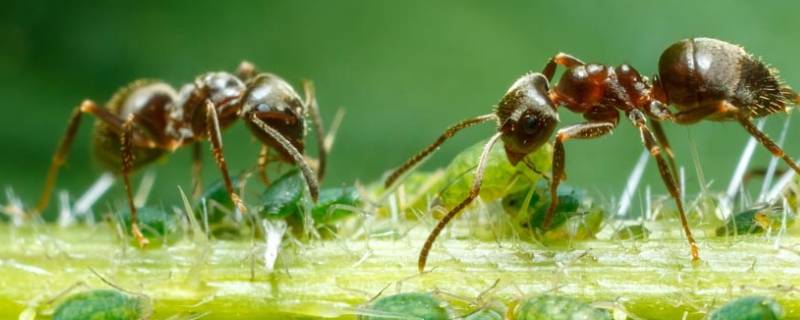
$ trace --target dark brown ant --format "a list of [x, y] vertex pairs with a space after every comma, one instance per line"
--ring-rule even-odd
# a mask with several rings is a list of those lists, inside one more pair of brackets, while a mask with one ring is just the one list
[[[103, 108], [90, 100], [85, 100], [73, 112], [66, 131], [52, 159], [41, 196], [32, 214], [39, 214], [47, 207], [60, 168], [66, 159], [84, 113], [96, 116], [98, 120], [93, 133], [93, 154], [106, 168], [122, 175], [131, 214], [131, 232], [141, 247], [149, 243], [137, 227], [137, 213], [133, 200], [129, 178], [130, 173], [153, 162], [163, 156], [189, 144], [193, 145], [193, 177], [195, 186], [200, 186], [201, 142], [210, 141], [213, 154], [229, 195], [241, 212], [247, 212], [246, 208], [234, 189], [223, 154], [221, 131], [231, 125], [236, 119], [241, 118], [256, 137], [263, 143], [259, 161], [259, 168], [265, 178], [267, 148], [276, 149], [278, 156], [276, 160], [300, 166], [313, 201], [317, 201], [319, 180], [323, 176], [327, 152], [323, 146], [322, 127], [313, 87], [310, 82], [304, 82], [305, 100], [301, 99], [291, 85], [277, 75], [256, 72], [255, 67], [248, 62], [242, 62], [236, 75], [226, 72], [211, 72], [200, 76], [177, 92], [168, 84], [157, 80], [138, 80], [119, 90]], [[316, 177], [303, 157], [306, 128], [306, 117], [309, 112], [315, 127], [319, 149], [319, 168]]]
[[[516, 81], [500, 101], [494, 113], [465, 120], [451, 127], [432, 144], [411, 158], [390, 174], [385, 184], [388, 188], [405, 172], [432, 153], [446, 140], [462, 129], [491, 120], [498, 121], [498, 131], [485, 145], [475, 172], [475, 178], [468, 196], [446, 214], [431, 232], [420, 253], [418, 265], [420, 270], [424, 270], [429, 251], [436, 238], [449, 221], [475, 199], [479, 193], [489, 150], [498, 139], [502, 138], [508, 160], [515, 165], [549, 139], [559, 121], [557, 106], [562, 105], [569, 110], [583, 115], [587, 122], [559, 129], [555, 138], [552, 172], [550, 179], [551, 204], [541, 227], [548, 228], [557, 205], [557, 188], [565, 176], [564, 165], [565, 159], [564, 142], [571, 139], [592, 139], [608, 134], [618, 125], [620, 111], [624, 113], [639, 131], [644, 145], [656, 160], [661, 177], [677, 206], [683, 228], [690, 246], [693, 260], [699, 260], [699, 250], [687, 222], [675, 173], [674, 156], [659, 121], [671, 120], [682, 125], [704, 120], [736, 120], [776, 156], [781, 157], [800, 174], [800, 167], [763, 133], [753, 125], [751, 119], [784, 110], [787, 104], [800, 102], [798, 95], [779, 80], [775, 72], [738, 46], [714, 39], [697, 38], [679, 41], [668, 48], [662, 55], [659, 62], [659, 75], [652, 85], [629, 65], [611, 66], [585, 63], [570, 55], [559, 53], [548, 62], [541, 73], [527, 74]], [[554, 88], [548, 88], [558, 64], [567, 68]], [[653, 120], [655, 135], [647, 126], [647, 118]], [[673, 115], [666, 105], [675, 105], [679, 112]], [[662, 148], [667, 152], [668, 160], [661, 153]]]

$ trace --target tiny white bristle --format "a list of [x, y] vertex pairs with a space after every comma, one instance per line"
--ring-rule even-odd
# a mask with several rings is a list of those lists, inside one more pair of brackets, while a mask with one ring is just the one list
[[783, 191], [786, 187], [793, 179], [795, 175], [795, 170], [787, 170], [777, 181], [772, 187], [767, 194], [765, 198], [766, 202], [770, 203], [774, 201], [780, 197]]
[[134, 199], [134, 205], [137, 207], [143, 207], [146, 203], [155, 181], [155, 172], [151, 170], [147, 171], [141, 180]]
[[265, 250], [263, 256], [266, 270], [270, 272], [274, 270], [274, 266], [277, 259], [282, 241], [287, 229], [286, 221], [281, 219], [276, 220], [262, 219], [262, 225], [264, 229], [265, 237]]
[[[732, 176], [724, 197], [720, 203], [720, 209], [722, 210], [723, 218], [727, 218], [732, 213], [732, 202], [738, 191], [742, 182], [745, 173], [750, 161], [752, 158], [757, 142], [754, 137], [750, 137], [743, 151], [736, 168]], [[759, 130], [761, 130], [765, 124], [765, 120], [761, 119], [756, 125]]]
[[72, 210], [69, 200], [69, 195], [67, 191], [60, 191], [59, 194], [59, 208], [58, 225], [63, 228], [63, 227], [67, 227], [73, 224], [75, 219]]
[[620, 197], [617, 215], [620, 216], [625, 216], [630, 206], [631, 200], [640, 182], [646, 165], [650, 156], [649, 151], [645, 149], [641, 154], [636, 164], [632, 170], [628, 178], [625, 189]]
[[85, 215], [101, 196], [113, 185], [114, 177], [110, 172], [105, 172], [95, 181], [85, 193], [78, 198], [72, 210], [76, 216], [80, 216]]
[[[761, 190], [758, 198], [758, 202], [762, 202], [766, 200], [767, 193], [774, 177], [775, 172], [779, 158], [777, 157], [771, 157], [766, 173], [764, 177]], [[778, 147], [783, 147], [784, 142], [787, 134], [790, 122], [790, 117], [786, 117], [784, 124], [777, 143]]]

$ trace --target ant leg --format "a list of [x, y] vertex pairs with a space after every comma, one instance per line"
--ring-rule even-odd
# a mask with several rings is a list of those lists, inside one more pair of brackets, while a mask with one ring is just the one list
[[660, 175], [670, 194], [675, 201], [678, 209], [682, 225], [691, 249], [692, 260], [695, 261], [699, 260], [699, 249], [689, 226], [680, 195], [679, 187], [675, 178], [675, 173], [670, 172], [670, 168], [661, 153], [661, 149], [658, 145], [654, 136], [648, 128], [646, 124], [646, 119], [644, 114], [637, 110], [633, 110], [628, 113], [629, 120], [639, 129], [643, 143], [646, 148], [655, 159], [657, 163]]
[[678, 172], [674, 154], [669, 143], [668, 139], [662, 126], [660, 121], [656, 120], [652, 120], [652, 125], [656, 140], [657, 140], [659, 145], [663, 148], [667, 155], [667, 159], [672, 173], [674, 181], [679, 181], [677, 176]]
[[80, 125], [81, 119], [83, 112], [83, 106], [95, 103], [89, 100], [85, 100], [79, 107], [75, 108], [70, 117], [67, 128], [52, 158], [50, 167], [49, 167], [42, 193], [37, 203], [32, 212], [33, 215], [38, 215], [48, 206], [51, 195], [56, 182], [59, 170], [66, 160], [77, 132]]
[[318, 200], [319, 186], [316, 176], [305, 161], [303, 154], [298, 151], [281, 133], [264, 122], [254, 113], [249, 117], [249, 120], [259, 127], [267, 134], [282, 146], [289, 154], [292, 158], [294, 162], [300, 169], [305, 179], [311, 197], [314, 203]]
[[468, 196], [447, 213], [438, 223], [431, 232], [425, 242], [420, 252], [418, 263], [418, 268], [420, 272], [424, 271], [428, 255], [433, 244], [438, 236], [446, 225], [459, 213], [476, 198], [479, 194], [488, 158], [488, 154], [493, 146], [502, 135], [502, 132], [498, 132], [490, 138], [484, 147], [481, 154], [478, 165], [475, 172], [473, 183]]
[[259, 153], [258, 164], [257, 162], [259, 176], [265, 186], [269, 186], [269, 179], [267, 175], [266, 168], [269, 161], [268, 157], [268, 153], [269, 147], [263, 144]]
[[304, 81], [305, 102], [307, 105], [315, 132], [318, 148], [319, 163], [317, 175], [318, 180], [322, 181], [325, 173], [328, 151], [325, 147], [325, 135], [318, 104], [315, 95], [315, 87], [311, 81]]
[[125, 192], [128, 199], [129, 206], [131, 217], [131, 233], [137, 242], [141, 249], [149, 243], [148, 239], [142, 234], [138, 226], [137, 209], [134, 202], [129, 176], [132, 170], [134, 157], [132, 153], [133, 141], [133, 126], [135, 117], [132, 115], [124, 123], [122, 127], [124, 133], [120, 136], [121, 140], [121, 146], [122, 172]]
[[434, 142], [413, 156], [392, 172], [386, 180], [384, 185], [386, 189], [393, 185], [398, 178], [418, 163], [427, 157], [447, 140], [456, 134], [460, 130], [491, 120], [497, 119], [496, 114], [488, 114], [464, 120], [450, 127]]
[[201, 196], [203, 188], [202, 181], [202, 146], [200, 142], [195, 142], [192, 146], [192, 180], [193, 196], [196, 200]]
[[792, 158], [787, 155], [781, 147], [776, 144], [764, 133], [755, 126], [747, 115], [742, 114], [737, 117], [737, 119], [741, 125], [767, 149], [773, 154], [773, 156], [782, 158], [796, 173], [800, 174], [800, 167]]
[[579, 59], [571, 55], [564, 53], [559, 52], [551, 58], [543, 69], [542, 74], [547, 78], [548, 82], [552, 81], [557, 65], [561, 65], [567, 68], [571, 68], [577, 66], [584, 65], [585, 63]]
[[240, 198], [234, 190], [223, 153], [223, 148], [221, 135], [221, 131], [215, 106], [210, 101], [206, 101], [207, 123], [208, 136], [212, 147], [212, 152], [223, 177], [224, 183], [232, 201], [242, 213], [246, 213], [247, 209]]
[[550, 205], [542, 223], [541, 229], [546, 231], [549, 227], [558, 204], [558, 187], [565, 174], [565, 152], [563, 143], [570, 139], [590, 139], [599, 137], [609, 133], [617, 126], [617, 119], [618, 115], [614, 114], [614, 118], [609, 119], [602, 121], [592, 121], [574, 125], [558, 130], [555, 141], [553, 158], [552, 171], [550, 182]]

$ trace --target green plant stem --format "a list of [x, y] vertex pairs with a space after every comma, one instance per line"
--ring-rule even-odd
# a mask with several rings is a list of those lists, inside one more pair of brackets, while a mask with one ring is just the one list
[[[787, 319], [800, 318], [800, 236], [783, 236], [777, 249], [774, 237], [700, 238], [702, 263], [691, 263], [686, 242], [679, 238], [653, 239], [644, 241], [595, 240], [574, 243], [565, 248], [546, 248], [541, 245], [517, 240], [482, 241], [445, 234], [434, 247], [428, 264], [430, 271], [420, 275], [416, 268], [417, 254], [428, 228], [408, 226], [412, 231], [398, 239], [374, 237], [367, 240], [320, 240], [307, 243], [285, 242], [274, 272], [265, 271], [260, 261], [264, 247], [261, 241], [196, 241], [182, 240], [177, 243], [141, 251], [120, 241], [115, 230], [107, 225], [60, 228], [49, 225], [15, 227], [0, 224], [0, 319], [12, 319], [38, 301], [40, 314], [48, 312], [44, 303], [78, 282], [83, 281], [93, 288], [107, 288], [90, 268], [126, 290], [144, 294], [153, 299], [154, 319], [209, 313], [202, 319], [249, 318], [276, 316], [354, 318], [358, 307], [385, 289], [386, 293], [438, 290], [451, 296], [473, 298], [500, 279], [491, 296], [508, 303], [523, 296], [547, 293], [575, 296], [588, 301], [618, 301], [631, 313], [644, 319], [679, 319], [686, 311], [689, 319], [697, 319], [736, 296], [759, 294], [776, 298], [784, 307]], [[456, 310], [454, 314], [463, 314], [468, 310]]]

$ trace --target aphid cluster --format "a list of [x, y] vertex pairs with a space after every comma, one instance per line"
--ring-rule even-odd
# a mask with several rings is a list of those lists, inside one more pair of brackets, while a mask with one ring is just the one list
[[[129, 176], [133, 171], [152, 163], [161, 156], [192, 144], [194, 151], [193, 175], [196, 185], [200, 185], [201, 143], [208, 140], [227, 191], [237, 208], [243, 212], [247, 210], [232, 184], [223, 152], [221, 131], [238, 119], [242, 119], [255, 137], [263, 143], [258, 166], [263, 180], [267, 183], [265, 167], [271, 161], [287, 162], [299, 166], [314, 202], [318, 196], [318, 180], [323, 178], [327, 152], [323, 146], [323, 131], [313, 87], [309, 81], [304, 83], [305, 99], [301, 98], [290, 84], [274, 74], [258, 72], [252, 64], [242, 61], [237, 74], [225, 72], [210, 72], [197, 77], [194, 82], [185, 85], [178, 91], [166, 83], [156, 80], [138, 80], [119, 90], [103, 108], [91, 100], [86, 100], [74, 110], [65, 133], [53, 157], [42, 194], [33, 211], [40, 214], [47, 206], [60, 168], [65, 161], [84, 114], [94, 115], [98, 120], [93, 135], [95, 157], [110, 170], [122, 174], [131, 217], [130, 229], [141, 247], [149, 242], [139, 229], [137, 221], [137, 209], [134, 204]], [[309, 114], [314, 125], [319, 147], [319, 167], [315, 175], [303, 155], [306, 130], [306, 119]], [[268, 158], [270, 148], [276, 151], [277, 157]]]
[[[791, 168], [800, 174], [800, 167], [776, 144], [753, 124], [752, 119], [786, 110], [786, 105], [800, 102], [798, 94], [782, 83], [775, 71], [737, 45], [710, 38], [693, 38], [679, 41], [668, 47], [662, 54], [659, 61], [659, 72], [652, 83], [629, 65], [612, 66], [599, 64], [588, 64], [568, 54], [560, 53], [551, 58], [540, 73], [529, 73], [518, 79], [501, 99], [494, 112], [465, 120], [449, 128], [433, 143], [412, 157], [391, 173], [385, 182], [387, 188], [406, 172], [437, 149], [445, 141], [464, 128], [490, 121], [496, 122], [498, 129], [486, 144], [476, 169], [473, 184], [468, 196], [448, 212], [432, 230], [420, 253], [418, 265], [420, 270], [424, 270], [428, 254], [434, 241], [448, 223], [479, 195], [489, 151], [498, 140], [503, 139], [507, 159], [515, 165], [549, 140], [559, 121], [557, 106], [564, 106], [570, 111], [583, 115], [585, 122], [559, 129], [556, 133], [550, 187], [550, 204], [542, 225], [543, 230], [548, 228], [558, 205], [558, 188], [565, 175], [565, 155], [564, 142], [574, 139], [591, 139], [609, 134], [618, 124], [621, 112], [639, 130], [644, 146], [656, 160], [661, 177], [678, 209], [685, 234], [690, 245], [692, 260], [699, 260], [699, 250], [689, 227], [682, 201], [676, 175], [674, 156], [660, 123], [666, 121], [688, 125], [704, 119], [715, 121], [736, 121], [775, 156], [783, 159]], [[558, 64], [566, 68], [557, 83], [551, 86]], [[653, 131], [647, 126], [650, 119]], [[669, 109], [670, 104], [677, 112]]]

